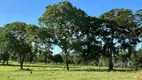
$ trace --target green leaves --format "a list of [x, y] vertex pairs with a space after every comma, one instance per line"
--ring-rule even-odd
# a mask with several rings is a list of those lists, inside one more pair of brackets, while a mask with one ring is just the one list
[[[27, 24], [23, 22], [14, 22], [7, 24], [2, 28], [0, 28], [0, 49], [3, 50], [11, 50], [15, 53], [21, 58], [21, 55], [24, 59], [27, 54], [32, 52], [36, 53], [41, 52], [48, 51], [52, 49], [52, 45], [57, 45], [62, 49], [65, 56], [65, 59], [67, 66], [70, 53], [79, 53], [79, 56], [81, 56], [83, 60], [87, 62], [87, 61], [94, 60], [99, 61], [99, 57], [103, 56], [111, 58], [110, 59], [111, 64], [112, 62], [112, 54], [115, 56], [114, 54], [118, 55], [118, 48], [125, 49], [123, 50], [127, 49], [130, 54], [132, 53], [131, 49], [137, 45], [140, 41], [142, 29], [141, 27], [142, 21], [142, 10], [138, 10], [135, 14], [132, 10], [128, 9], [113, 9], [103, 14], [98, 18], [90, 16], [89, 16], [82, 10], [77, 8], [67, 1], [64, 1], [57, 4], [55, 4], [47, 6], [45, 11], [41, 17], [39, 17], [39, 21], [40, 27], [32, 24]], [[33, 51], [30, 51], [32, 47]], [[46, 52], [44, 56], [47, 56]]]
[[[51, 40], [53, 40], [56, 44], [62, 48], [66, 55], [66, 59], [68, 57], [69, 53], [69, 48], [70, 50], [72, 40], [73, 40], [76, 32], [79, 28], [81, 24], [83, 24], [85, 23], [81, 21], [84, 21], [84, 17], [86, 16], [86, 13], [80, 9], [78, 9], [72, 5], [72, 4], [67, 1], [63, 1], [65, 2], [61, 2], [57, 4], [47, 6], [46, 9], [46, 10], [43, 14], [39, 19], [39, 23], [42, 27], [46, 27], [49, 32], [50, 33], [54, 33], [52, 34], [53, 36]], [[67, 59], [66, 61], [68, 61]]]

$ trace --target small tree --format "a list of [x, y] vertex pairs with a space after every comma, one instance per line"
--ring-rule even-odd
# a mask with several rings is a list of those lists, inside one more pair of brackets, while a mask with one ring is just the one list
[[63, 59], [61, 54], [57, 54], [53, 55], [53, 59], [52, 57], [53, 61], [57, 64], [58, 63], [63, 63]]
[[3, 63], [4, 65], [6, 60], [7, 61], [7, 65], [8, 65], [8, 61], [10, 56], [9, 52], [12, 51], [10, 49], [11, 45], [10, 41], [7, 40], [6, 37], [7, 39], [6, 33], [4, 28], [0, 28], [0, 33], [1, 31], [0, 36], [0, 54], [2, 61], [3, 59]]
[[6, 24], [5, 27], [4, 26], [7, 35], [6, 39], [7, 37], [7, 40], [13, 45], [10, 47], [14, 52], [17, 57], [18, 55], [20, 65], [20, 69], [23, 69], [23, 64], [25, 59], [27, 55], [27, 54], [31, 52], [31, 46], [26, 43], [26, 38], [28, 37], [25, 29], [27, 26], [27, 24], [22, 22], [14, 22], [12, 23]]

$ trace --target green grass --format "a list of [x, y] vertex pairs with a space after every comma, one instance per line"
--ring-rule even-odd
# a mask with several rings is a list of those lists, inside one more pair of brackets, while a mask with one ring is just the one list
[[[19, 69], [19, 65], [16, 63], [10, 63], [12, 64], [8, 66], [4, 65], [0, 65], [0, 80], [142, 80], [142, 77], [141, 79], [135, 78], [138, 76], [142, 76], [142, 73], [133, 72], [128, 70], [117, 69], [118, 71], [109, 72], [108, 73], [107, 68], [103, 67], [100, 68], [92, 66], [81, 66], [69, 65], [71, 66], [70, 71], [66, 71], [64, 67], [64, 65], [46, 64], [40, 63], [36, 64], [32, 64], [26, 63], [24, 66], [25, 69], [28, 68], [33, 70], [33, 72], [31, 75], [30, 71], [20, 71]], [[122, 71], [119, 71], [120, 70]]]

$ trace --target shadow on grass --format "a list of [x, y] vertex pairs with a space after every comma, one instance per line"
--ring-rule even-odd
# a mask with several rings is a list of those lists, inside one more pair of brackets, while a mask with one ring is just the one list
[[[23, 67], [35, 67], [48, 68], [52, 68], [50, 67], [55, 68], [65, 68], [65, 66], [57, 65], [31, 65], [25, 64], [27, 65], [23, 65]], [[1, 66], [8, 66], [19, 67], [21, 65], [15, 64], [7, 64], [9, 65], [3, 64], [5, 65], [1, 64], [0, 65]], [[70, 68], [80, 68], [77, 66], [70, 66]]]
[[[77, 68], [79, 69], [75, 69], [71, 68], [73, 69], [69, 68], [71, 69], [69, 71], [73, 72], [71, 71], [84, 72], [84, 71], [91, 72], [134, 72], [131, 70], [124, 70], [116, 69], [112, 71], [110, 71], [107, 69], [81, 69]], [[68, 71], [65, 69], [55, 69], [54, 68], [47, 70], [48, 69], [42, 70], [44, 69], [40, 70], [33, 70], [36, 71]]]
[[[122, 69], [124, 68], [120, 69], [115, 69], [111, 71], [109, 71], [109, 70], [105, 68], [106, 69], [98, 68], [90, 68], [82, 69], [81, 66], [70, 66], [70, 71], [83, 71], [96, 72], [131, 72], [134, 70], [128, 69]], [[66, 71], [66, 70], [65, 66], [57, 65], [24, 65], [24, 67], [26, 67], [33, 68], [31, 67], [35, 68], [33, 67], [42, 68], [44, 69], [33, 70], [36, 71]], [[10, 64], [6, 65], [0, 64], [0, 66], [7, 66], [20, 67], [20, 65], [16, 64]], [[48, 70], [43, 68], [50, 68]]]
[[107, 69], [96, 69], [91, 68], [87, 69], [76, 69], [72, 71], [83, 71], [96, 72], [132, 72], [132, 70], [130, 69], [115, 69], [111, 71]]

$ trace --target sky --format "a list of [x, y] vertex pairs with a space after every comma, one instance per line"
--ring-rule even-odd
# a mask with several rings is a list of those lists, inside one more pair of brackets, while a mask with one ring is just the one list
[[[63, 1], [65, 0], [0, 0], [0, 26], [4, 26], [5, 24], [10, 23], [15, 21], [26, 22], [28, 24], [34, 24], [38, 25], [38, 18], [44, 13], [45, 9], [45, 7], [49, 5], [50, 4], [55, 4], [59, 2]], [[96, 16], [97, 17], [105, 12], [106, 12], [114, 8], [123, 8], [132, 9], [134, 11], [140, 9], [142, 9], [142, 0], [67, 0], [72, 3], [72, 5], [76, 6], [76, 7], [81, 9], [85, 11], [88, 15], [92, 16]], [[53, 53], [57, 53], [61, 52], [61, 49], [59, 47], [55, 46], [53, 52]]]

